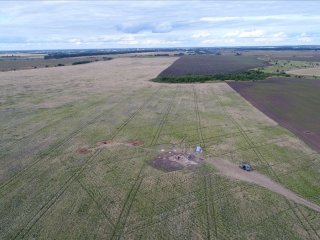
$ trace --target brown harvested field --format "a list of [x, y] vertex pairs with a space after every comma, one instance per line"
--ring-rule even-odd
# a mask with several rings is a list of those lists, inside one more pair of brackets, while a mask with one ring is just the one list
[[257, 50], [255, 51], [242, 51], [241, 53], [245, 56], [253, 56], [265, 59], [276, 60], [301, 61], [305, 61], [316, 62], [320, 61], [320, 51], [316, 50], [283, 50], [279, 51], [269, 50]]
[[210, 75], [230, 73], [246, 70], [262, 66], [268, 65], [267, 63], [258, 59], [254, 57], [249, 57], [230, 55], [188, 55], [186, 56], [182, 56], [169, 67], [161, 72], [159, 76], [165, 76], [186, 75], [190, 74], [195, 75]]
[[[114, 59], [115, 58], [122, 58], [135, 57], [133, 58], [142, 57], [152, 57], [163, 58], [168, 56], [154, 56], [160, 52], [146, 52], [144, 53], [134, 53], [118, 54], [98, 55], [78, 57], [69, 57], [57, 59], [44, 59], [45, 54], [10, 54], [0, 54], [0, 72], [13, 71], [30, 69], [41, 68], [45, 68], [67, 66], [74, 64], [72, 63], [86, 61], [92, 62], [108, 60], [110, 58]], [[161, 54], [167, 54], [172, 57], [179, 52], [161, 52]]]
[[320, 97], [320, 81], [313, 79], [283, 78], [271, 78], [266, 80], [257, 82], [230, 82], [229, 85], [257, 108], [276, 121], [282, 126], [285, 127], [294, 133], [311, 146], [319, 151], [320, 149], [320, 113], [319, 109]]
[[13, 53], [0, 53], [0, 59], [2, 58], [6, 59], [7, 58], [30, 58], [28, 59], [33, 58], [42, 58], [47, 54], [37, 53], [28, 53], [18, 52], [20, 53], [15, 52]]
[[315, 67], [317, 68], [309, 68], [299, 69], [288, 71], [286, 72], [289, 74], [297, 75], [312, 76], [320, 76], [320, 67]]
[[66, 65], [64, 66], [71, 65], [75, 62], [84, 61], [92, 61], [90, 62], [98, 61], [102, 61], [103, 57], [102, 56], [94, 57], [79, 57], [73, 58], [51, 59], [43, 59], [43, 55], [42, 57], [26, 57], [20, 58], [22, 57], [12, 58], [0, 58], [0, 71], [4, 72], [7, 71], [12, 71], [28, 69], [41, 68], [45, 68], [61, 66]]

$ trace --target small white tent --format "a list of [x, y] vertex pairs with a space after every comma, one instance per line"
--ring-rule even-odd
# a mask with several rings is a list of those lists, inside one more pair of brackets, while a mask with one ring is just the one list
[[197, 147], [196, 145], [195, 152], [197, 153], [201, 153], [203, 151], [201, 147], [198, 145]]

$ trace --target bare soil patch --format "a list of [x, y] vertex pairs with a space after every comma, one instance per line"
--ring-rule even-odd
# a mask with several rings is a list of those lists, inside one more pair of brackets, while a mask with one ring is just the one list
[[114, 142], [111, 140], [100, 140], [102, 141], [99, 141], [95, 144], [98, 146], [109, 145]]
[[77, 153], [83, 155], [87, 154], [91, 152], [91, 150], [85, 147], [79, 147], [76, 151]]
[[136, 146], [143, 146], [144, 144], [144, 142], [140, 140], [131, 140], [127, 142], [129, 145]]
[[287, 189], [278, 183], [270, 179], [264, 175], [259, 173], [255, 171], [248, 172], [241, 169], [236, 165], [226, 160], [219, 160], [215, 159], [215, 160], [210, 161], [214, 166], [216, 168], [224, 175], [231, 178], [247, 182], [253, 183], [262, 187], [266, 188], [287, 198], [299, 204], [301, 204], [314, 210], [320, 213], [320, 206], [305, 199], [297, 195], [293, 192]]
[[164, 152], [166, 153], [161, 153], [157, 158], [152, 161], [151, 165], [156, 168], [162, 170], [170, 172], [173, 171], [181, 170], [185, 168], [192, 169], [196, 167], [202, 163], [203, 159], [200, 158], [195, 155], [190, 153], [176, 152]]

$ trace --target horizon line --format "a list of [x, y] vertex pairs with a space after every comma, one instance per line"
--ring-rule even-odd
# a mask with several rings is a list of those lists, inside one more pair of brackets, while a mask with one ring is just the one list
[[316, 48], [320, 48], [320, 44], [313, 44], [311, 45], [262, 45], [258, 46], [252, 45], [227, 46], [191, 46], [169, 47], [123, 47], [101, 48], [64, 48], [58, 49], [60, 48], [52, 49], [16, 49], [4, 50], [0, 50], [0, 53], [6, 52], [10, 52], [37, 51], [58, 51], [75, 50], [79, 51], [80, 50], [123, 50], [127, 49], [134, 50], [163, 49], [163, 50], [168, 49], [210, 49], [208, 48], [215, 49], [225, 49], [246, 48], [281, 48], [285, 47], [290, 48], [312, 48], [312, 47]]

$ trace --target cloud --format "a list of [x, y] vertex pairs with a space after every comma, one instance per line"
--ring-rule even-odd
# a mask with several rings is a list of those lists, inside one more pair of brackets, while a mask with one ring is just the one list
[[121, 38], [120, 39], [117, 43], [119, 44], [128, 45], [135, 45], [139, 43], [135, 37], [133, 36], [125, 36]]
[[262, 30], [253, 30], [251, 31], [244, 31], [239, 33], [238, 36], [240, 38], [259, 38], [264, 36], [264, 31]]
[[213, 17], [203, 17], [199, 19], [199, 21], [204, 22], [216, 23], [220, 22], [235, 21], [258, 21], [277, 20], [290, 20], [288, 21], [297, 20], [320, 20], [320, 16], [318, 15], [309, 15], [311, 16], [305, 15], [294, 14], [288, 15], [289, 14], [285, 14], [283, 15], [279, 15], [251, 16], [233, 16]]
[[191, 1], [186, 4], [182, 1], [20, 1], [5, 1], [1, 3], [0, 14], [0, 50], [15, 49], [45, 49], [68, 48], [105, 48], [128, 47], [175, 47], [228, 46], [308, 44], [320, 44], [319, 24], [320, 20], [320, 1], [308, 1], [308, 5], [302, 1], [291, 1], [289, 5], [287, 1], [231, 1]]
[[26, 38], [19, 36], [0, 36], [0, 44], [5, 43], [26, 43], [27, 39], [26, 41]]
[[237, 31], [228, 32], [225, 34], [224, 35], [225, 38], [231, 37], [244, 38], [256, 38], [263, 37], [265, 33], [263, 30], [245, 30], [241, 31], [237, 30]]
[[232, 44], [236, 42], [236, 40], [232, 38], [208, 38], [210, 39], [202, 40], [201, 43], [205, 45], [216, 44], [220, 46], [223, 45], [221, 46], [228, 44]]
[[142, 23], [124, 23], [117, 25], [116, 28], [119, 31], [125, 33], [138, 33], [143, 31], [147, 31], [150, 30], [151, 27], [150, 24]]
[[166, 33], [170, 32], [173, 28], [171, 24], [167, 22], [163, 22], [161, 23], [123, 23], [116, 26], [116, 29], [121, 32], [126, 33], [131, 33], [133, 34], [143, 32], [162, 33]]
[[172, 31], [173, 28], [171, 24], [166, 22], [162, 23], [153, 25], [152, 32], [155, 33], [167, 33], [171, 31]]
[[204, 22], [216, 23], [220, 22], [231, 21], [238, 20], [241, 18], [239, 17], [203, 17], [199, 19], [199, 21]]
[[81, 45], [83, 42], [82, 43], [81, 39], [70, 39], [69, 42], [72, 43], [76, 44], [77, 45]]
[[194, 32], [191, 36], [191, 37], [196, 39], [203, 38], [207, 37], [211, 35], [209, 31], [207, 30], [201, 30]]
[[247, 31], [239, 32], [238, 37], [241, 38], [258, 38], [263, 37], [264, 33], [264, 31], [260, 30], [250, 30], [252, 31]]
[[304, 33], [300, 34], [300, 35], [297, 40], [299, 41], [297, 42], [304, 43], [309, 43], [313, 41], [314, 40], [305, 33]]

